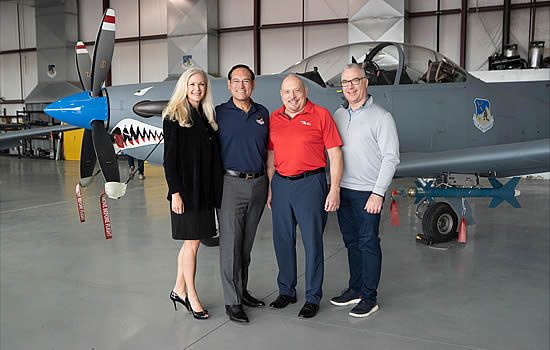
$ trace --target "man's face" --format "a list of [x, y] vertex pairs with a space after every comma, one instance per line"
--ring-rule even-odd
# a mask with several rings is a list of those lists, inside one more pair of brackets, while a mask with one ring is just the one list
[[[345, 97], [350, 104], [356, 104], [362, 102], [367, 96], [367, 92], [368, 80], [363, 75], [361, 69], [355, 68], [350, 68], [344, 70], [341, 76], [342, 86], [343, 92]], [[358, 85], [354, 85], [355, 82]]]
[[289, 76], [283, 81], [280, 92], [283, 104], [284, 104], [286, 113], [297, 113], [301, 111], [305, 106], [307, 102], [307, 89], [304, 85], [302, 81], [298, 78], [294, 76]]
[[232, 72], [231, 76], [231, 80], [228, 81], [228, 87], [234, 99], [238, 101], [248, 101], [255, 87], [255, 82], [256, 81], [252, 80], [251, 73], [245, 68], [237, 68]]

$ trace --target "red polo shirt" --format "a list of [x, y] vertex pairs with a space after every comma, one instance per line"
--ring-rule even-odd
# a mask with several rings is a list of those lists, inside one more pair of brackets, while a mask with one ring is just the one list
[[341, 146], [342, 142], [335, 123], [331, 115], [327, 109], [314, 104], [308, 99], [304, 110], [291, 119], [286, 115], [284, 106], [271, 114], [270, 121], [268, 149], [274, 151], [274, 162], [276, 170], [283, 176], [290, 176], [327, 166], [325, 149]]

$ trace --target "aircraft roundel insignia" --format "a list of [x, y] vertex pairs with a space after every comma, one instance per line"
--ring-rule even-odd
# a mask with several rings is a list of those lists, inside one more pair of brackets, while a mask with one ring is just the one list
[[490, 103], [487, 99], [475, 98], [474, 101], [475, 108], [475, 112], [473, 116], [473, 123], [478, 129], [484, 133], [492, 128], [494, 124], [494, 118], [490, 110]]

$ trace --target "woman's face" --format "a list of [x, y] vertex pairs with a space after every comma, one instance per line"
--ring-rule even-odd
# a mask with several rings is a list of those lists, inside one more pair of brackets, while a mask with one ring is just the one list
[[205, 77], [202, 74], [198, 73], [191, 76], [188, 81], [187, 86], [187, 97], [189, 102], [193, 107], [197, 108], [201, 101], [204, 97], [206, 93], [206, 86], [207, 82]]

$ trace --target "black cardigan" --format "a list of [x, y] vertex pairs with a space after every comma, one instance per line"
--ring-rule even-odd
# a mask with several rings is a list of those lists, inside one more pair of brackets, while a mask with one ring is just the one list
[[212, 128], [202, 113], [202, 108], [199, 109], [201, 114], [191, 107], [191, 118], [193, 123], [192, 127], [181, 127], [177, 121], [163, 120], [164, 148], [164, 164], [165, 174], [168, 185], [168, 200], [170, 200], [173, 193], [179, 192], [184, 202], [184, 210], [191, 210], [202, 208], [220, 207], [223, 187], [223, 167], [221, 159], [218, 135]]

